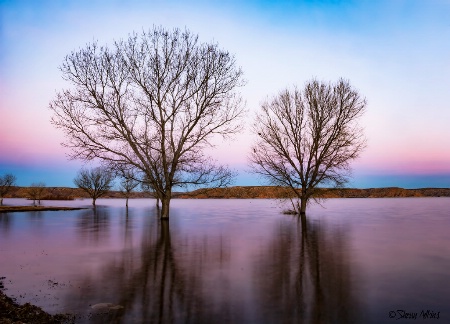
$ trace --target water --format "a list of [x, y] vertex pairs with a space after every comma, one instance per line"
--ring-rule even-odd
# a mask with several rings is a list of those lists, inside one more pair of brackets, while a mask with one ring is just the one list
[[[170, 223], [157, 220], [153, 199], [130, 200], [130, 206], [127, 213], [122, 199], [99, 199], [97, 210], [24, 212], [0, 214], [0, 276], [6, 276], [7, 294], [16, 297], [20, 303], [31, 302], [51, 313], [70, 312], [78, 314], [77, 322], [82, 323], [334, 323], [415, 323], [433, 315], [442, 323], [449, 322], [450, 314], [450, 198], [390, 198], [386, 199], [329, 199], [322, 206], [311, 206], [306, 221], [280, 213], [283, 208], [276, 200], [172, 200]], [[44, 205], [89, 206], [90, 200], [71, 201], [44, 201]], [[100, 303], [110, 303], [120, 309], [98, 311], [90, 307]], [[30, 204], [29, 200], [5, 199], [4, 203], [14, 205]]]

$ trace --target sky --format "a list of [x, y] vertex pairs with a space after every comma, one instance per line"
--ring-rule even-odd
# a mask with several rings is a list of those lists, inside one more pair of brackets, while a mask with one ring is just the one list
[[58, 68], [66, 55], [95, 40], [104, 45], [126, 37], [134, 31], [139, 32], [156, 26], [186, 28], [198, 35], [201, 42], [215, 42], [235, 56], [236, 62], [242, 69], [247, 83], [240, 91], [249, 112], [244, 122], [245, 130], [232, 141], [221, 143], [210, 155], [240, 172], [234, 185], [257, 185], [265, 183], [248, 172], [248, 153], [254, 139], [250, 131], [252, 120], [262, 101], [287, 87], [301, 86], [313, 78], [327, 82], [334, 82], [341, 78], [347, 79], [367, 100], [367, 110], [361, 121], [367, 140], [368, 147], [352, 165], [353, 177], [347, 186], [363, 188], [395, 186], [407, 188], [434, 187], [450, 187], [450, 5], [450, 0], [310, 1], [170, 1], [122, 1], [78, 0], [74, 1], [0, 0], [0, 175], [10, 172], [16, 175], [18, 185], [27, 186], [34, 182], [45, 182], [47, 186], [73, 186], [73, 179], [84, 162], [68, 160], [68, 150], [59, 144], [64, 141], [63, 133], [50, 123], [51, 113], [48, 106], [58, 91], [68, 87]]

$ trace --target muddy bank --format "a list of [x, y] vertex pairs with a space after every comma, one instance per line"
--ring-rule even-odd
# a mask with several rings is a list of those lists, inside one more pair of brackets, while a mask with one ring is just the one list
[[62, 207], [42, 206], [0, 206], [0, 213], [11, 212], [18, 212], [39, 211], [57, 211], [76, 210], [85, 209], [87, 208], [81, 207]]
[[47, 313], [39, 307], [33, 305], [29, 303], [19, 305], [14, 299], [7, 296], [4, 291], [5, 289], [3, 283], [4, 277], [0, 277], [0, 324], [25, 323], [33, 324], [50, 323], [48, 324], [57, 323], [74, 323], [74, 315], [62, 314], [52, 315]]

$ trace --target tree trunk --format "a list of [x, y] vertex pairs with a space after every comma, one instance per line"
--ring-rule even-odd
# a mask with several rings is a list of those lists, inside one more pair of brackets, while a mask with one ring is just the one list
[[305, 215], [306, 213], [307, 198], [303, 196], [303, 197], [300, 198], [300, 215]]
[[161, 240], [166, 248], [167, 246], [168, 248], [169, 254], [171, 249], [170, 232], [170, 227], [169, 222], [162, 221], [164, 222], [160, 222], [159, 225], [161, 228], [160, 234], [161, 236]]
[[96, 200], [97, 199], [93, 198], [92, 204], [95, 209], [96, 206]]
[[0, 198], [0, 206], [3, 206], [3, 198], [4, 197]]
[[126, 208], [128, 208], [128, 197], [126, 197]]
[[161, 219], [167, 219], [169, 218], [169, 214], [170, 200], [171, 199], [170, 195], [168, 195], [166, 196], [161, 198], [162, 207], [161, 210]]
[[[305, 214], [301, 214], [300, 216], [302, 231], [302, 240], [303, 242], [303, 239], [306, 239], [307, 233], [307, 222]], [[302, 247], [302, 248], [304, 247], [302, 242]]]

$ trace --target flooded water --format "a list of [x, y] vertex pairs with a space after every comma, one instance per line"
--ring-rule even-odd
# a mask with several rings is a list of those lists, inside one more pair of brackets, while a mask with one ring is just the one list
[[[450, 322], [450, 198], [392, 198], [387, 199], [329, 199], [322, 206], [311, 206], [306, 220], [282, 214], [282, 205], [276, 200], [172, 200], [170, 222], [157, 220], [153, 199], [130, 200], [128, 212], [121, 199], [99, 200], [97, 210], [55, 211], [0, 213], [0, 276], [5, 276], [6, 293], [17, 298], [20, 303], [31, 302], [51, 313], [76, 312], [78, 323], [389, 323], [414, 323], [418, 320]], [[43, 205], [62, 206], [89, 206], [89, 200], [71, 201], [44, 201]], [[4, 203], [12, 205], [31, 204], [27, 200], [5, 199]]]

